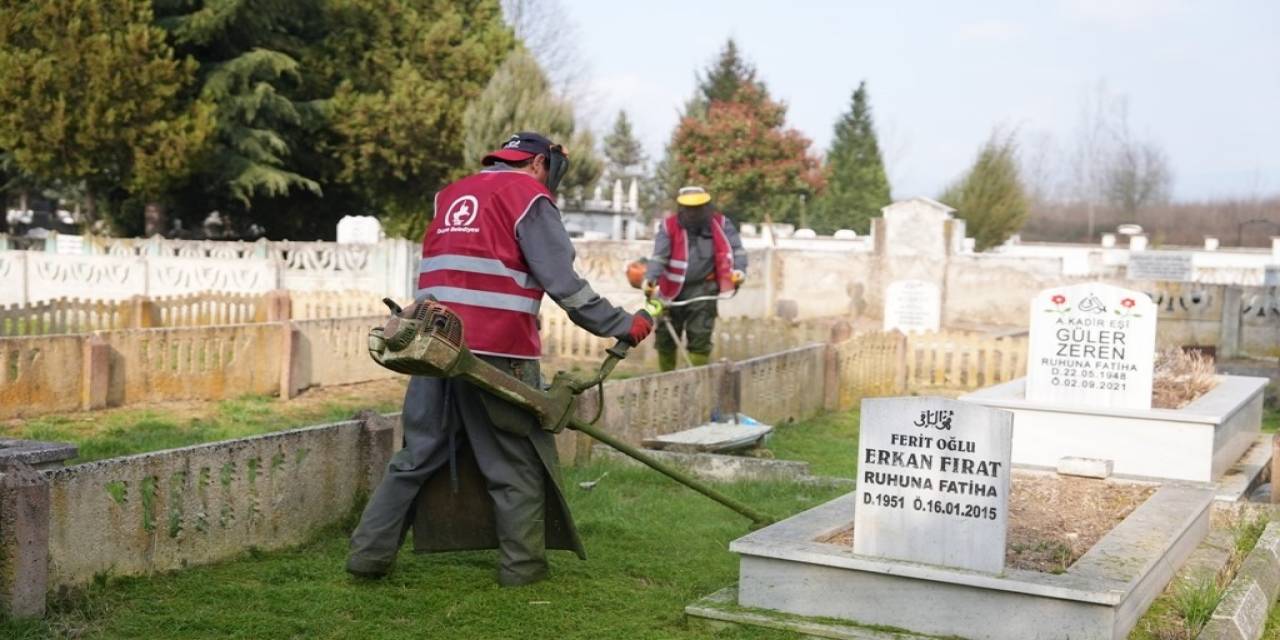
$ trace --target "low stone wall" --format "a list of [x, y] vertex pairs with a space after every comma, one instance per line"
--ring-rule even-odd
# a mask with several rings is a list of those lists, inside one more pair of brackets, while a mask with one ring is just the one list
[[827, 345], [811, 345], [742, 361], [733, 366], [739, 378], [740, 411], [766, 424], [778, 424], [803, 420], [819, 414], [824, 408], [826, 373], [825, 369]]
[[107, 405], [112, 406], [172, 400], [213, 400], [245, 394], [274, 394], [280, 390], [280, 368], [285, 355], [282, 322], [195, 328], [148, 329], [102, 332], [94, 335], [110, 349]]
[[291, 382], [294, 391], [310, 387], [348, 384], [395, 377], [399, 375], [376, 364], [368, 354], [368, 335], [370, 328], [382, 322], [386, 316], [364, 317], [291, 322], [294, 334]]
[[[24, 508], [0, 514], [12, 529], [0, 533], [0, 556], [12, 570], [0, 572], [0, 594], [37, 593], [86, 584], [97, 576], [145, 575], [228, 559], [251, 548], [276, 549], [305, 542], [318, 530], [344, 519], [380, 480], [393, 448], [394, 423], [376, 416], [364, 421], [343, 422], [205, 445], [111, 459], [42, 472], [20, 465], [0, 472], [0, 509]], [[16, 602], [11, 598], [0, 607], [18, 615], [38, 615], [43, 609], [43, 598]], [[11, 530], [23, 531], [23, 536], [9, 535]], [[37, 560], [47, 557], [47, 567]]]
[[60, 336], [54, 337], [0, 339], [0, 419], [36, 408], [43, 412], [73, 411], [81, 406], [85, 348], [82, 338], [77, 336]]

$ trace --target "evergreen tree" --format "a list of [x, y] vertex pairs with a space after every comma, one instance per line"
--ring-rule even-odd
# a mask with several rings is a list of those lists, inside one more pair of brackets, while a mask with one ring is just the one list
[[743, 99], [743, 95], [740, 91], [744, 85], [757, 85], [765, 95], [763, 83], [757, 80], [754, 66], [745, 61], [741, 56], [734, 40], [729, 39], [713, 65], [699, 79], [697, 97], [686, 109], [686, 115], [698, 111], [698, 106], [705, 106], [717, 101], [726, 102]]
[[[212, 126], [208, 106], [190, 97], [195, 69], [191, 62], [178, 59], [165, 41], [164, 32], [155, 27], [149, 0], [49, 0], [40, 2], [9, 4], [0, 16], [0, 108], [0, 148], [7, 149], [19, 173], [45, 184], [83, 185], [88, 215], [94, 217], [98, 198], [130, 192], [143, 201], [152, 201], [187, 173], [208, 138]], [[140, 227], [137, 216], [119, 220], [126, 227]]]
[[1001, 244], [1025, 223], [1029, 210], [1029, 202], [1019, 174], [1016, 155], [1016, 141], [1012, 134], [1003, 136], [997, 131], [985, 143], [970, 170], [959, 180], [945, 191], [939, 200], [957, 209], [956, 215], [966, 221], [967, 232], [975, 239], [976, 249], [981, 251]]
[[595, 149], [594, 139], [589, 130], [579, 127], [570, 104], [552, 93], [550, 84], [535, 59], [522, 47], [517, 47], [502, 64], [479, 97], [468, 107], [464, 115], [466, 165], [471, 168], [478, 167], [482, 157], [497, 147], [513, 133], [520, 131], [536, 131], [565, 146], [570, 156], [569, 170], [561, 182], [558, 193], [571, 199], [580, 197], [582, 190], [593, 187], [603, 171], [603, 163]]
[[481, 94], [516, 41], [505, 24], [497, 0], [348, 0], [326, 5], [327, 35], [306, 60], [326, 86], [336, 87], [331, 110], [332, 129], [323, 146], [319, 162], [336, 161], [336, 185], [326, 186], [329, 194], [339, 185], [367, 210], [380, 213], [388, 233], [419, 239], [430, 214], [434, 194], [447, 182], [475, 170], [464, 151], [464, 114], [469, 104]]
[[605, 174], [610, 181], [618, 179], [635, 178], [643, 168], [646, 159], [642, 145], [635, 135], [625, 111], [620, 110], [611, 131], [603, 140], [604, 152], [607, 163]]
[[814, 228], [827, 234], [839, 228], [853, 229], [861, 233], [869, 232], [870, 220], [878, 215], [881, 208], [890, 204], [890, 190], [873, 124], [865, 80], [853, 94], [850, 111], [842, 116], [835, 126], [833, 142], [825, 161], [826, 191], [815, 204]]
[[161, 24], [169, 30], [179, 52], [199, 62], [200, 98], [214, 106], [216, 124], [212, 148], [204, 158], [199, 179], [213, 198], [212, 207], [250, 209], [258, 198], [282, 196], [297, 188], [319, 195], [323, 192], [316, 175], [304, 175], [291, 167], [290, 155], [304, 137], [303, 119], [320, 106], [299, 100], [302, 72], [298, 59], [307, 20], [318, 14], [319, 0], [208, 0], [193, 3], [189, 0], [156, 0]]

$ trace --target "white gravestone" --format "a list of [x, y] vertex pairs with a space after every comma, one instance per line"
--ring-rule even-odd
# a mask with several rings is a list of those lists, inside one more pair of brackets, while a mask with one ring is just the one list
[[941, 309], [941, 298], [938, 286], [930, 282], [919, 280], [904, 280], [892, 282], [886, 289], [883, 317], [883, 327], [885, 331], [898, 330], [905, 333], [937, 331], [940, 327]]
[[1032, 301], [1025, 399], [1053, 404], [1098, 408], [1150, 409], [1157, 311], [1150, 297], [1144, 293], [1103, 284], [1088, 283], [1043, 291]]
[[1193, 255], [1189, 252], [1152, 251], [1131, 254], [1127, 270], [1127, 279], [1132, 280], [1146, 280], [1188, 282], [1193, 280]]
[[856, 554], [994, 573], [1004, 571], [1010, 473], [1012, 413], [940, 397], [868, 398], [862, 401], [853, 550]]
[[345, 244], [375, 244], [381, 241], [385, 235], [378, 219], [372, 216], [352, 216], [348, 215], [339, 220], [336, 234], [338, 243]]

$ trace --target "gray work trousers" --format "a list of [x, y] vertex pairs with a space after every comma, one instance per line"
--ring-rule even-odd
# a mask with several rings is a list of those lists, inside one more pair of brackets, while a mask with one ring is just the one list
[[[404, 446], [391, 460], [385, 477], [374, 492], [351, 539], [348, 569], [362, 574], [385, 574], [391, 569], [412, 520], [412, 509], [419, 490], [433, 473], [450, 473], [451, 456], [474, 455], [492, 498], [500, 556], [499, 581], [506, 586], [538, 581], [547, 575], [545, 540], [545, 503], [547, 471], [530, 437], [550, 437], [537, 429], [526, 437], [495, 428], [483, 391], [466, 382], [414, 376], [407, 389], [403, 412]], [[489, 362], [506, 368], [527, 383], [540, 384], [536, 360], [513, 364], [507, 359], [486, 358]]]

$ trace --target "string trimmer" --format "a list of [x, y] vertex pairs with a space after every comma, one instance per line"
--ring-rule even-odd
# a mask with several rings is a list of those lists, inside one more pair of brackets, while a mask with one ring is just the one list
[[446, 307], [431, 300], [416, 302], [403, 310], [388, 298], [384, 302], [393, 310], [386, 325], [371, 330], [368, 340], [370, 354], [375, 362], [391, 370], [404, 374], [444, 378], [461, 378], [531, 412], [539, 421], [543, 430], [556, 434], [566, 428], [581, 432], [714, 500], [751, 520], [755, 528], [771, 524], [774, 519], [647, 455], [640, 450], [598, 429], [595, 425], [603, 412], [604, 390], [598, 393], [594, 419], [586, 421], [576, 416], [578, 395], [594, 387], [600, 387], [619, 362], [626, 357], [631, 346], [621, 340], [606, 350], [607, 355], [595, 376], [585, 380], [564, 371], [556, 373], [549, 389], [545, 391], [533, 388], [474, 355], [464, 343], [462, 320]]
[[[638, 258], [627, 264], [625, 271], [628, 282], [633, 288], [643, 290], [647, 298], [652, 296], [652, 291], [644, 288], [644, 275], [647, 262], [646, 258]], [[670, 316], [665, 316], [657, 322], [662, 325], [675, 343], [686, 365], [692, 369], [693, 365], [686, 342], [675, 330], [670, 320]], [[693, 297], [688, 299], [662, 303], [667, 308], [677, 308], [699, 302], [729, 300], [737, 295], [738, 289], [736, 288], [731, 292]]]

